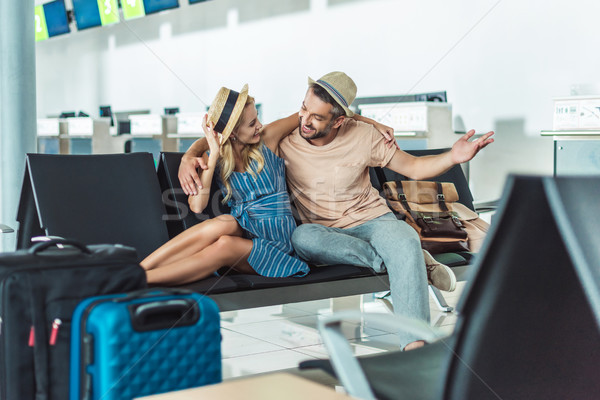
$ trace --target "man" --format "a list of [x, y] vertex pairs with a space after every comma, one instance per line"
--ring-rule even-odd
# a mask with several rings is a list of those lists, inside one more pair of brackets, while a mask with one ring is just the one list
[[[286, 162], [288, 186], [303, 223], [293, 233], [292, 242], [298, 255], [310, 262], [319, 265], [347, 264], [372, 267], [376, 271], [387, 269], [395, 312], [422, 320], [429, 321], [429, 308], [425, 262], [418, 235], [410, 226], [395, 217], [377, 191], [371, 185], [368, 170], [369, 166], [382, 166], [413, 179], [424, 179], [434, 177], [446, 171], [456, 164], [469, 161], [483, 148], [493, 141], [491, 131], [475, 141], [469, 141], [475, 131], [470, 131], [456, 142], [449, 152], [434, 156], [414, 157], [394, 147], [386, 146], [384, 137], [372, 126], [351, 119], [353, 113], [349, 108], [356, 95], [356, 85], [344, 72], [332, 72], [315, 81], [309, 78], [309, 87], [299, 113], [299, 127], [279, 143], [280, 155]], [[196, 173], [193, 156], [201, 155], [189, 149], [180, 168], [181, 185]], [[406, 350], [422, 346], [425, 342], [407, 334], [399, 336]], [[451, 290], [453, 275], [448, 268], [441, 265], [437, 273], [445, 276]]]

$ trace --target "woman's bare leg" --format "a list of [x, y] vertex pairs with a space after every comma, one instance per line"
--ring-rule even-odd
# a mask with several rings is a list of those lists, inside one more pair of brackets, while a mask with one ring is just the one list
[[167, 242], [144, 259], [140, 264], [145, 270], [149, 270], [166, 265], [190, 256], [199, 252], [216, 241], [220, 236], [227, 235], [241, 236], [242, 230], [235, 218], [230, 215], [221, 215], [198, 224], [186, 230]]
[[148, 284], [178, 285], [193, 282], [206, 277], [223, 266], [230, 266], [241, 272], [248, 273], [256, 273], [248, 263], [247, 259], [252, 249], [253, 242], [248, 239], [244, 239], [238, 236], [223, 235], [213, 243], [197, 253], [174, 262], [146, 272]]

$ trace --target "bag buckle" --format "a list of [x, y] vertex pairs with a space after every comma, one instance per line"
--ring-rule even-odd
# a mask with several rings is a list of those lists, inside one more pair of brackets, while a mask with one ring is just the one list
[[437, 200], [440, 201], [445, 201], [445, 197], [443, 193], [439, 193], [438, 195], [437, 193]]
[[456, 215], [452, 215], [452, 217], [451, 217], [455, 225], [460, 228], [463, 228], [464, 226], [461, 221]]
[[400, 201], [406, 201], [407, 199], [406, 200], [406, 195], [403, 193], [398, 193], [398, 197]]

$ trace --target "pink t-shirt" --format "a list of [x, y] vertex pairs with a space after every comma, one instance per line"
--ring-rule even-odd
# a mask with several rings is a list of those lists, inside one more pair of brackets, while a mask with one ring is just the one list
[[386, 147], [383, 136], [372, 126], [346, 117], [333, 141], [325, 146], [314, 146], [300, 136], [298, 128], [280, 142], [280, 156], [285, 159], [287, 180], [291, 193], [291, 198], [295, 203], [303, 222], [316, 223], [331, 227], [346, 228], [352, 227], [390, 212], [385, 201], [371, 185], [368, 166], [386, 166], [395, 153], [396, 149]]

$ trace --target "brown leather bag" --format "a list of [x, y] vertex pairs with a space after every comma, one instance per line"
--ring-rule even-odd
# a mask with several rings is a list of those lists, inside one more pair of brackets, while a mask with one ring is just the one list
[[488, 224], [484, 221], [474, 212], [458, 202], [459, 198], [454, 183], [425, 181], [387, 181], [383, 186], [386, 197], [390, 205], [395, 211], [405, 215], [407, 223], [413, 227], [419, 234], [423, 248], [433, 254], [445, 252], [466, 251], [477, 252], [488, 228]]

